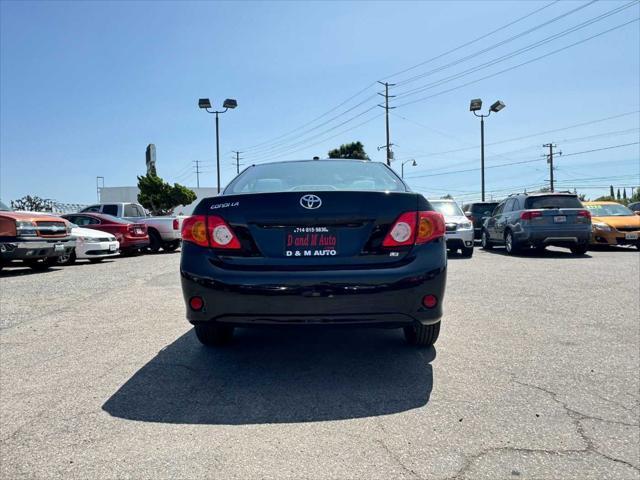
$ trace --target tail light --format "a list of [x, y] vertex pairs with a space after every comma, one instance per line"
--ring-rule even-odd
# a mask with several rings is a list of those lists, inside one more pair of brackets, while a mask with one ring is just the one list
[[420, 211], [418, 214], [419, 221], [418, 228], [418, 233], [416, 241], [416, 244], [422, 244], [443, 236], [445, 235], [445, 223], [443, 215], [441, 213], [433, 211]]
[[221, 217], [215, 216], [208, 216], [208, 229], [211, 247], [215, 248], [232, 249], [240, 249], [241, 245], [238, 239], [229, 225]]
[[542, 217], [542, 212], [538, 211], [525, 211], [520, 214], [520, 218], [523, 220], [531, 220], [534, 218]]
[[591, 219], [591, 215], [590, 211], [586, 210], [579, 210], [577, 214], [578, 217], [583, 217], [589, 219]]
[[396, 221], [386, 236], [383, 242], [383, 247], [392, 247], [408, 245], [413, 245], [414, 243], [416, 226], [416, 212], [405, 212]]
[[207, 236], [206, 216], [192, 216], [187, 218], [183, 221], [181, 234], [183, 241], [191, 242], [204, 247], [209, 247]]
[[397, 219], [383, 241], [383, 247], [394, 247], [425, 243], [445, 235], [445, 228], [444, 217], [440, 213], [432, 211], [422, 211], [418, 212], [405, 212]]
[[204, 247], [211, 247], [219, 249], [240, 249], [241, 245], [238, 239], [229, 225], [221, 217], [215, 216], [194, 215], [183, 220], [181, 233], [183, 241], [191, 242]]
[[176, 219], [173, 219], [173, 223], [172, 224], [173, 230], [179, 230], [179, 221], [176, 217]]

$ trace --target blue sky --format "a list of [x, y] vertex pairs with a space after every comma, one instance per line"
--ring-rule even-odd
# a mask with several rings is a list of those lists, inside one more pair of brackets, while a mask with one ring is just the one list
[[[411, 187], [432, 197], [451, 192], [462, 201], [479, 196], [479, 133], [479, 122], [468, 110], [469, 99], [479, 97], [488, 105], [500, 98], [508, 107], [486, 120], [487, 190], [495, 196], [544, 184], [549, 175], [541, 144], [555, 141], [564, 155], [556, 159], [556, 179], [561, 187], [580, 190], [592, 196], [606, 193], [609, 184], [628, 186], [639, 184], [640, 37], [638, 21], [615, 28], [640, 16], [639, 2], [504, 2], [99, 2], [0, 2], [0, 196], [5, 203], [29, 193], [66, 202], [89, 203], [95, 200], [95, 177], [104, 175], [106, 186], [131, 186], [145, 169], [144, 154], [148, 142], [157, 145], [158, 173], [169, 181], [195, 186], [192, 161], [204, 162], [201, 186], [215, 186], [214, 117], [197, 109], [197, 98], [207, 96], [218, 106], [227, 97], [236, 98], [240, 107], [221, 116], [221, 148], [223, 185], [235, 176], [231, 150], [241, 150], [244, 164], [326, 155], [330, 147], [360, 139], [373, 160], [384, 161], [384, 115], [376, 106], [377, 79], [397, 83], [390, 124], [398, 172], [401, 161], [415, 158], [419, 166], [406, 165], [405, 173]], [[585, 42], [538, 60], [534, 59], [583, 40]], [[420, 93], [401, 96], [420, 87]], [[403, 74], [392, 75], [424, 62]], [[428, 61], [460, 46], [456, 51]]]

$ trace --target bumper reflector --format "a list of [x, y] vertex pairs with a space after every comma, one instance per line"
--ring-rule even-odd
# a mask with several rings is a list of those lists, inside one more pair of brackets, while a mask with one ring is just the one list
[[197, 311], [203, 310], [202, 309], [204, 305], [204, 302], [202, 298], [198, 296], [190, 297], [189, 304], [192, 310]]
[[428, 294], [430, 295], [425, 295], [422, 300], [422, 304], [427, 308], [433, 308], [437, 305], [438, 301], [436, 296], [434, 295]]

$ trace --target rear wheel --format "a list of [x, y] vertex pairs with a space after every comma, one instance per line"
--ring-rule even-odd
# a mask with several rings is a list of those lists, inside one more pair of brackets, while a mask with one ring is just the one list
[[519, 249], [519, 247], [511, 231], [507, 231], [505, 235], [505, 248], [507, 253], [511, 255], [517, 253]]
[[588, 248], [588, 244], [584, 243], [586, 244], [579, 244], [570, 248], [571, 252], [575, 255], [583, 255], [587, 252]]
[[462, 257], [468, 258], [472, 257], [474, 249], [473, 247], [463, 247], [460, 249]]
[[49, 257], [51, 258], [46, 258], [38, 260], [33, 260], [25, 261], [25, 264], [30, 268], [35, 271], [44, 271], [49, 269], [56, 261], [58, 257]]
[[413, 345], [428, 347], [433, 345], [436, 341], [439, 335], [440, 327], [440, 322], [432, 325], [423, 325], [421, 324], [404, 327], [404, 333], [406, 341], [410, 344]]
[[213, 323], [211, 324], [205, 323], [203, 324], [198, 324], [194, 326], [195, 332], [198, 339], [203, 345], [210, 346], [221, 346], [230, 343], [233, 336], [234, 327], [226, 325], [220, 325]]
[[160, 249], [163, 245], [162, 240], [158, 232], [154, 230], [149, 230], [148, 232], [150, 243], [147, 249], [152, 253], [158, 253]]
[[483, 230], [481, 234], [481, 245], [484, 250], [491, 250], [493, 247], [490, 242], [489, 239], [488, 234], [486, 230]]
[[180, 242], [178, 239], [177, 241], [165, 243], [162, 248], [166, 251], [170, 251], [168, 252], [174, 251], [180, 246]]
[[58, 257], [56, 257], [56, 264], [59, 265], [70, 265], [74, 264], [77, 258], [76, 255], [75, 250], [72, 250], [69, 254], [65, 254]]

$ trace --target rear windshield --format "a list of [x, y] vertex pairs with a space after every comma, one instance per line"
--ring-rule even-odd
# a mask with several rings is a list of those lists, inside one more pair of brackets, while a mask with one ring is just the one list
[[495, 203], [485, 203], [473, 204], [471, 209], [472, 213], [477, 214], [483, 214], [490, 215], [498, 204], [498, 202], [493, 202]]
[[625, 216], [634, 215], [634, 212], [625, 206], [618, 204], [599, 204], [593, 205], [588, 204], [584, 206], [591, 212], [593, 216]]
[[566, 208], [583, 208], [582, 205], [577, 196], [567, 195], [545, 195], [543, 196], [536, 196], [527, 198], [525, 206], [526, 209], [543, 209]]
[[335, 190], [350, 191], [407, 191], [406, 187], [396, 175], [381, 163], [368, 161], [342, 160], [318, 160], [314, 161], [287, 162], [257, 165], [250, 167], [233, 180], [225, 189], [224, 194], [260, 193], [294, 191], [331, 191]]
[[441, 213], [445, 216], [462, 216], [464, 215], [462, 211], [458, 205], [454, 202], [446, 202], [434, 200], [429, 200], [429, 202], [435, 210]]

